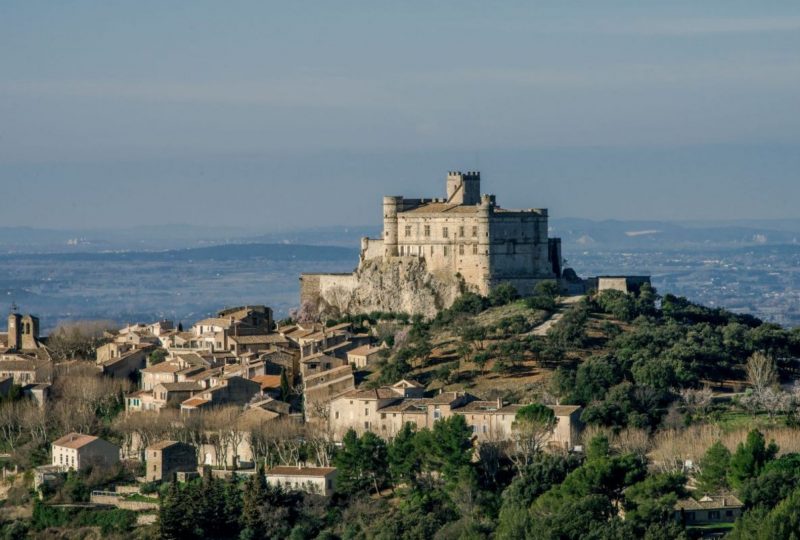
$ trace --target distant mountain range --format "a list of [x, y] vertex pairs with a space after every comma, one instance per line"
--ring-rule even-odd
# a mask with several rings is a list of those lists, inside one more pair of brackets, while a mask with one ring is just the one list
[[[242, 245], [259, 253], [266, 249], [272, 250], [279, 257], [292, 255], [302, 257], [303, 249], [296, 251], [280, 249], [276, 246], [326, 246], [347, 248], [349, 254], [358, 249], [361, 236], [380, 236], [380, 226], [330, 227], [280, 231], [264, 233], [253, 229], [230, 227], [208, 227], [188, 225], [163, 225], [121, 229], [89, 230], [69, 229], [61, 230], [20, 227], [0, 227], [0, 253], [74, 253], [171, 251], [170, 257], [191, 256], [187, 253], [178, 254], [183, 250]], [[800, 244], [800, 220], [748, 220], [712, 222], [621, 221], [615, 220], [596, 221], [577, 218], [556, 218], [550, 220], [551, 235], [561, 237], [564, 244], [576, 249], [689, 249], [707, 247], [737, 247], [753, 245]], [[204, 254], [199, 251], [197, 256], [211, 256], [218, 251], [212, 249]], [[326, 257], [322, 251], [316, 255]]]

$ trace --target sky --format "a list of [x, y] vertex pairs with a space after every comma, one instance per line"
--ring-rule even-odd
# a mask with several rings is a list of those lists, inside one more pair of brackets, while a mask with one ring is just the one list
[[379, 222], [381, 195], [443, 196], [447, 170], [481, 170], [484, 191], [494, 193], [503, 207], [549, 207], [551, 216], [599, 219], [661, 219], [666, 220], [800, 218], [800, 3], [793, 1], [513, 1], [292, 1], [0, 1], [0, 226], [99, 229], [176, 223], [246, 227], [257, 231]]

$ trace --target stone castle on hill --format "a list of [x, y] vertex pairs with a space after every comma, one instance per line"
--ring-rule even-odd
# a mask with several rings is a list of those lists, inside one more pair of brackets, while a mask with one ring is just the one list
[[353, 313], [377, 310], [429, 314], [448, 306], [464, 289], [486, 294], [499, 283], [510, 283], [522, 294], [531, 294], [537, 283], [546, 280], [559, 280], [562, 276], [561, 241], [548, 236], [548, 215], [546, 209], [509, 210], [498, 205], [494, 195], [481, 194], [480, 172], [448, 172], [445, 198], [411, 199], [400, 196], [389, 196], [383, 198], [383, 236], [377, 239], [363, 238], [359, 266], [353, 274], [302, 274], [301, 279], [301, 302], [306, 306], [314, 306], [321, 312]]

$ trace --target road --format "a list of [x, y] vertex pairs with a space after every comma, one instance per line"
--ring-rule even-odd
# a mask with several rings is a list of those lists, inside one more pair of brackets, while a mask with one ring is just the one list
[[533, 329], [530, 333], [531, 335], [540, 336], [545, 336], [551, 327], [560, 321], [567, 309], [578, 302], [583, 298], [583, 295], [564, 297], [559, 301], [555, 312], [551, 316], [551, 317]]

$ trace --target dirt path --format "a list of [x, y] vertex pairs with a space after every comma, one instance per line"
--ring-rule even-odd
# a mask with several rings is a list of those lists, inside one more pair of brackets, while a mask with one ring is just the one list
[[583, 298], [583, 295], [578, 295], [576, 296], [571, 296], [562, 298], [557, 307], [556, 310], [549, 319], [533, 329], [530, 333], [530, 335], [541, 336], [545, 336], [551, 327], [560, 321], [567, 309], [578, 302]]

